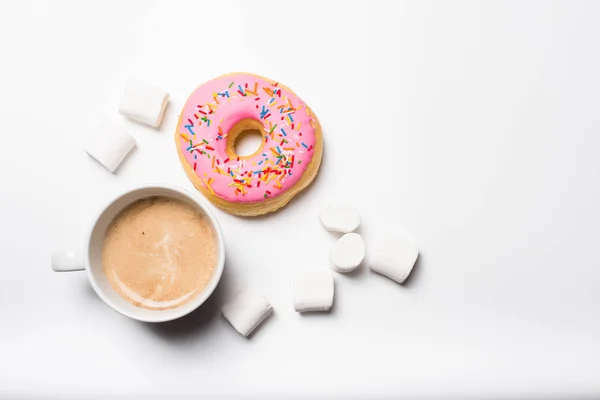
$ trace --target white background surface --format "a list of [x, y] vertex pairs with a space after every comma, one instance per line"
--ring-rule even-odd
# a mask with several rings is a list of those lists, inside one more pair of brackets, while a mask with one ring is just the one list
[[[600, 395], [600, 281], [598, 243], [600, 232], [600, 73], [600, 2], [468, 2], [412, 3], [275, 1], [271, 2], [78, 2], [14, 1], [0, 4], [0, 239], [2, 254], [0, 289], [0, 397], [107, 398], [111, 396], [242, 396], [277, 397], [323, 395], [385, 397], [404, 394], [424, 397]], [[249, 71], [277, 79], [294, 89], [317, 113], [325, 130], [325, 155], [318, 181], [280, 213], [249, 221], [218, 212], [228, 246], [225, 276], [212, 301], [186, 319], [171, 324], [149, 325], [128, 320], [105, 306], [92, 291], [84, 273], [52, 274], [48, 261], [54, 249], [79, 249], [93, 214], [116, 193], [141, 183], [162, 182], [192, 188], [178, 162], [172, 136], [178, 113], [189, 93], [200, 83], [224, 72]], [[394, 230], [419, 245], [422, 257], [405, 287], [363, 269], [350, 276], [336, 275], [336, 301], [331, 314], [300, 316], [292, 310], [291, 294], [293, 270], [326, 265], [333, 237], [319, 226], [317, 215], [323, 205], [338, 198], [353, 201], [364, 215], [361, 230], [368, 245], [379, 235]], [[116, 111], [120, 95], [130, 78], [138, 78], [167, 90], [173, 97], [159, 131], [123, 119]], [[273, 303], [277, 313], [249, 340], [240, 337], [218, 313], [218, 309], [244, 282], [255, 286]], [[138, 147], [113, 176], [83, 153], [82, 141], [104, 117], [123, 125], [137, 139]]]

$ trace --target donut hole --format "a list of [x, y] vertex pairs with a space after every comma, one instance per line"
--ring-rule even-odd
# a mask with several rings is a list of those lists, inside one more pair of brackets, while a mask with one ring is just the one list
[[243, 157], [250, 156], [256, 153], [260, 149], [263, 142], [263, 137], [260, 131], [256, 129], [247, 129], [241, 131], [237, 136], [234, 143], [234, 151], [238, 156]]
[[228, 132], [226, 148], [227, 155], [231, 158], [250, 159], [263, 150], [264, 144], [264, 139], [263, 135], [264, 127], [263, 123], [257, 120], [250, 118], [246, 118], [237, 122]]

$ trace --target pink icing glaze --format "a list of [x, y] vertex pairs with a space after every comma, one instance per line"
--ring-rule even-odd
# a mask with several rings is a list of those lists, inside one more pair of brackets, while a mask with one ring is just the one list
[[[295, 185], [301, 177], [311, 160], [315, 143], [315, 131], [305, 105], [299, 97], [277, 84], [250, 74], [235, 74], [211, 80], [195, 90], [185, 104], [178, 129], [182, 154], [206, 187], [214, 194], [230, 202], [259, 202], [279, 195]], [[245, 159], [230, 159], [226, 153], [227, 133], [239, 120], [251, 118], [263, 123], [264, 144], [260, 153]]]

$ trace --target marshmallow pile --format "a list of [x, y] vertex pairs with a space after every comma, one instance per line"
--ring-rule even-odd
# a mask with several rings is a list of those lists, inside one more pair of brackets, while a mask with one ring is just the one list
[[[320, 221], [325, 229], [343, 234], [330, 248], [330, 268], [312, 268], [299, 270], [295, 273], [293, 285], [293, 307], [298, 313], [326, 311], [331, 309], [334, 299], [334, 275], [331, 270], [341, 273], [352, 272], [362, 264], [366, 254], [365, 242], [359, 233], [353, 232], [360, 226], [360, 213], [352, 205], [329, 205], [320, 214]], [[373, 250], [368, 262], [369, 269], [402, 284], [412, 271], [419, 254], [418, 248], [413, 244], [405, 240], [388, 236], [374, 245]], [[271, 313], [273, 308], [262, 296], [245, 288], [228, 304], [222, 308], [223, 315], [239, 333], [246, 337], [252, 333]]]
[[[169, 94], [162, 90], [133, 79], [126, 88], [119, 104], [119, 112], [128, 118], [145, 124], [155, 128], [159, 126], [162, 120], [166, 106], [169, 100]], [[108, 122], [102, 122], [89, 138], [83, 149], [94, 159], [106, 168], [111, 173], [115, 171], [128, 154], [136, 145], [135, 139], [125, 130]]]
[[[335, 271], [343, 273], [353, 271], [361, 264], [365, 256], [365, 245], [361, 235], [353, 232], [360, 224], [360, 214], [352, 205], [330, 205], [321, 212], [320, 219], [323, 226], [328, 230], [345, 234], [333, 244], [330, 250], [330, 256], [331, 266]], [[403, 283], [410, 273], [418, 257], [419, 252], [417, 247], [411, 243], [399, 238], [386, 237], [382, 242], [376, 244], [368, 267], [373, 271], [381, 274], [399, 283]]]

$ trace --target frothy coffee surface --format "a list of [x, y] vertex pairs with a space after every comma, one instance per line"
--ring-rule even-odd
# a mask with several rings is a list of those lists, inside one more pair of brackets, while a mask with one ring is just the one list
[[124, 298], [137, 306], [149, 309], [166, 309], [178, 307], [191, 300], [205, 288], [212, 276], [217, 260], [217, 241], [216, 234], [209, 219], [184, 202], [166, 197], [152, 197], [137, 201], [126, 208], [116, 217], [107, 230], [104, 241], [102, 259], [104, 271], [114, 289]]

